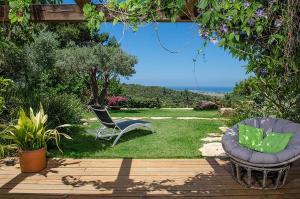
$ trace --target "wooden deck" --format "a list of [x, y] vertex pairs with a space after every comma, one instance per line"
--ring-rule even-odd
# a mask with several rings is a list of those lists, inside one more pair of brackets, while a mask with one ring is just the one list
[[18, 165], [9, 167], [0, 164], [0, 198], [19, 198], [23, 199], [34, 198], [42, 199], [49, 198], [74, 198], [78, 199], [87, 198], [154, 198], [188, 198], [192, 199], [201, 197], [214, 199], [218, 198], [243, 199], [250, 198], [257, 199], [284, 198], [288, 199], [293, 198], [300, 198], [300, 168], [300, 164], [296, 164], [291, 171], [289, 175], [287, 184], [284, 188], [275, 191], [271, 190], [256, 190], [244, 188], [235, 182], [230, 175], [230, 168], [228, 162], [216, 159], [152, 159], [143, 160], [131, 159], [83, 159], [79, 160], [73, 159], [51, 159], [48, 163], [48, 168], [37, 174], [21, 174]]

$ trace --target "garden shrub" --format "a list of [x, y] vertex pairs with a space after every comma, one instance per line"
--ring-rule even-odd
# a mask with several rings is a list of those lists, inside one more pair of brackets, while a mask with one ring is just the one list
[[185, 90], [183, 91], [179, 91], [170, 89], [165, 87], [153, 86], [146, 86], [134, 84], [122, 84], [123, 91], [122, 95], [135, 100], [142, 101], [152, 101], [155, 103], [157, 103], [153, 101], [158, 101], [158, 104], [161, 104], [161, 107], [168, 107], [172, 108], [176, 107], [176, 108], [180, 107], [184, 108], [189, 107], [193, 107], [194, 104], [200, 101], [214, 101], [215, 97], [210, 96]]
[[120, 96], [112, 96], [114, 97], [110, 97], [109, 96], [107, 105], [110, 107], [125, 107], [127, 105], [128, 99], [124, 97]]
[[266, 117], [275, 116], [275, 113], [270, 111], [272, 110], [271, 109], [267, 109], [264, 104], [259, 105], [253, 101], [248, 101], [244, 100], [246, 101], [241, 101], [235, 104], [233, 113], [229, 118], [229, 119], [226, 123], [229, 127], [234, 125], [246, 119], [258, 117]]
[[2, 113], [5, 107], [5, 99], [4, 97], [5, 95], [13, 84], [13, 81], [9, 79], [6, 79], [2, 77], [0, 77], [0, 114]]
[[131, 98], [128, 101], [128, 107], [131, 108], [161, 108], [161, 103], [158, 99], [154, 100], [145, 99]]
[[194, 110], [215, 110], [219, 108], [217, 104], [214, 102], [208, 101], [205, 101], [201, 102], [197, 104], [194, 106]]
[[84, 107], [78, 98], [77, 99], [74, 95], [68, 94], [50, 94], [50, 95], [44, 98], [41, 102], [49, 118], [48, 120], [49, 128], [52, 128], [64, 124], [79, 124], [81, 117], [82, 119], [82, 115], [85, 111]]
[[[0, 77], [0, 116], [1, 114], [0, 120], [0, 124], [2, 123], [4, 124], [12, 121], [16, 117], [20, 107], [22, 105], [22, 101], [18, 95], [18, 90], [15, 83], [12, 80], [3, 78], [4, 77]], [[0, 129], [1, 131], [1, 126]]]

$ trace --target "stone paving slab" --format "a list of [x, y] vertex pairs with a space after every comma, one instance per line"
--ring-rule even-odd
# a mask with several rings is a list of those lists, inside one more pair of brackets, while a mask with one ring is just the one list
[[226, 154], [223, 148], [221, 143], [219, 142], [211, 142], [213, 143], [209, 143], [203, 144], [203, 146], [198, 150], [200, 151], [202, 156], [207, 157], [226, 157]]
[[221, 136], [219, 137], [208, 137], [201, 139], [202, 141], [207, 142], [220, 142], [222, 138]]
[[225, 133], [229, 128], [230, 127], [223, 126], [218, 128], [220, 129], [222, 133]]
[[208, 136], [211, 137], [219, 137], [223, 135], [224, 134], [218, 133], [209, 133]]
[[158, 120], [165, 119], [172, 119], [172, 117], [150, 117], [150, 119]]
[[228, 120], [225, 118], [210, 118], [196, 117], [176, 117], [176, 119], [185, 120]]

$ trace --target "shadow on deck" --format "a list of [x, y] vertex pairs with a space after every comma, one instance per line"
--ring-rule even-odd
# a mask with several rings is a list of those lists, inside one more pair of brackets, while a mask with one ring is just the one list
[[85, 159], [80, 160], [72, 159], [50, 159], [46, 169], [36, 174], [24, 174], [20, 173], [18, 166], [10, 167], [2, 166], [0, 170], [0, 198], [88, 198], [166, 198], [171, 197], [186, 198], [228, 198], [232, 199], [255, 198], [300, 198], [300, 162], [296, 162], [289, 175], [287, 185], [281, 189], [277, 190], [255, 190], [242, 187], [233, 180], [230, 174], [230, 166], [228, 161], [210, 158], [211, 159], [149, 159], [145, 160], [133, 159], [97, 159], [99, 160]]

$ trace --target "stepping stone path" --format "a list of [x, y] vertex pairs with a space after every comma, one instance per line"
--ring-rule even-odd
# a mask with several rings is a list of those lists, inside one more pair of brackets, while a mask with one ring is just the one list
[[212, 142], [210, 143], [205, 144], [198, 150], [201, 152], [202, 156], [207, 157], [226, 157], [226, 155], [224, 151], [221, 143], [219, 142]]
[[222, 133], [225, 133], [229, 128], [230, 127], [223, 126], [221, 127], [219, 127], [219, 131], [220, 129]]
[[208, 136], [211, 137], [220, 137], [222, 135], [219, 133], [209, 133]]
[[173, 117], [150, 117], [151, 119], [158, 120], [167, 119], [171, 119]]
[[220, 142], [222, 138], [223, 137], [208, 137], [201, 139], [201, 140], [205, 142], [210, 142], [208, 143], [213, 142]]
[[202, 156], [207, 157], [226, 157], [226, 154], [224, 150], [223, 149], [221, 142], [223, 134], [224, 133], [225, 133], [228, 128], [229, 127], [222, 126], [224, 127], [219, 127], [220, 131], [221, 129], [221, 133], [211, 133], [207, 135], [209, 136], [201, 139], [204, 143], [205, 142], [201, 148], [199, 150]]

